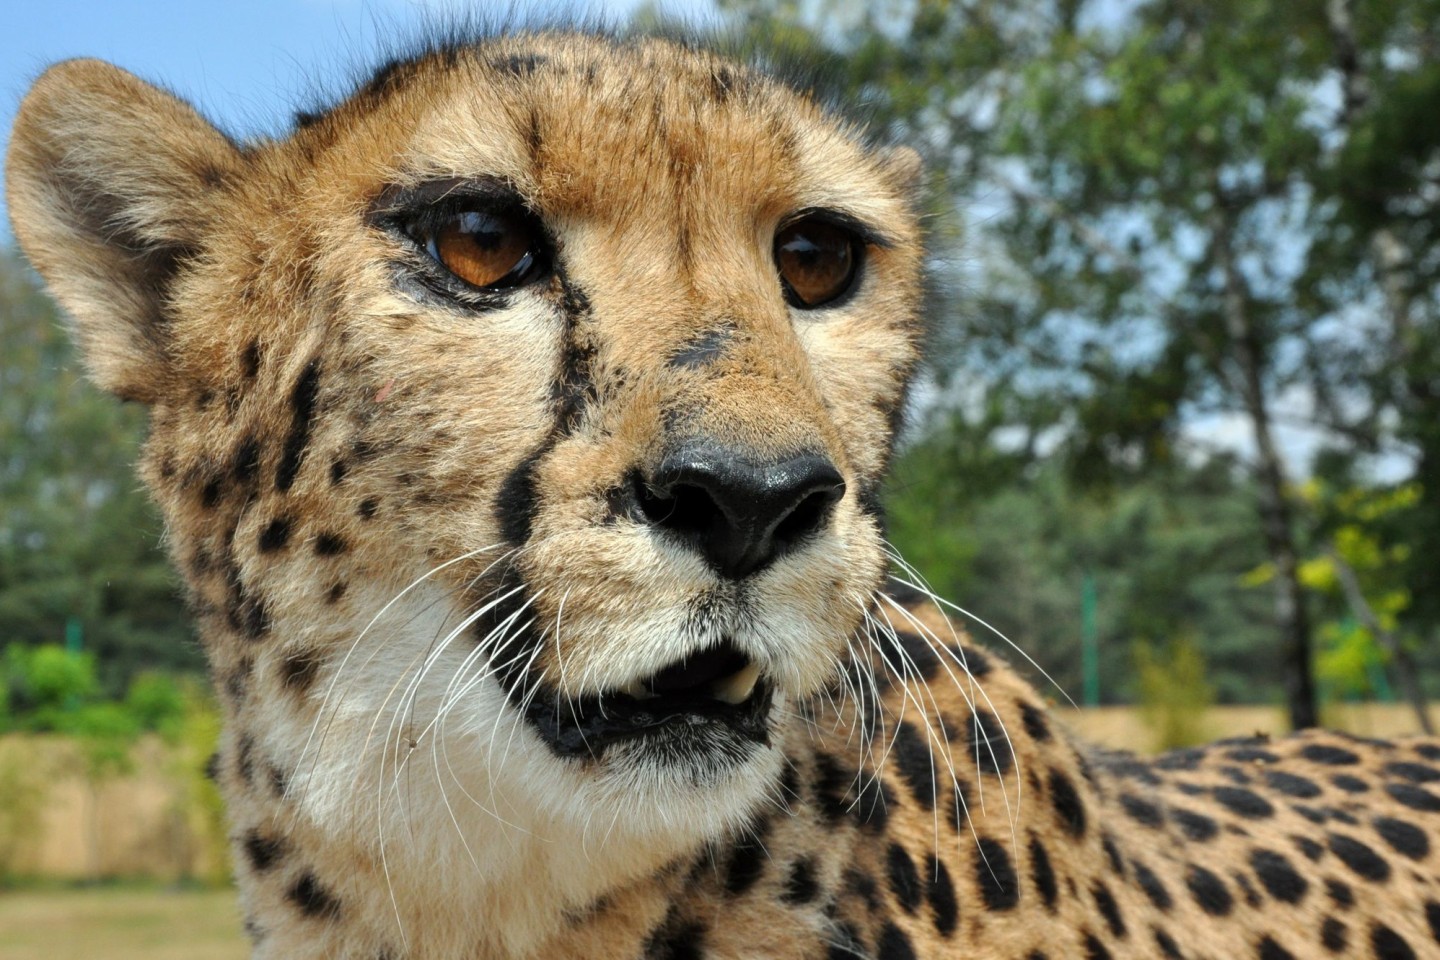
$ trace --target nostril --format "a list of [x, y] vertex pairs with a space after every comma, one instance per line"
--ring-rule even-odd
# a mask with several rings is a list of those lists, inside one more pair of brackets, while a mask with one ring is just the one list
[[808, 535], [823, 527], [832, 508], [843, 498], [846, 488], [844, 483], [837, 475], [835, 486], [810, 493], [775, 527], [772, 537], [778, 546], [783, 546]]
[[678, 482], [664, 486], [652, 487], [644, 482], [637, 473], [633, 479], [636, 500], [645, 519], [654, 525], [685, 533], [698, 533], [709, 529], [723, 514], [707, 491], [696, 485]]

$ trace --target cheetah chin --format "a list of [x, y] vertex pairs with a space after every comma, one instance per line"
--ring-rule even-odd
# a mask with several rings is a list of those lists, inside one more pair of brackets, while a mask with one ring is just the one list
[[140, 471], [161, 509], [225, 715], [214, 775], [226, 799], [241, 906], [254, 958], [377, 960], [750, 960], [1108, 960], [1440, 956], [1440, 742], [1374, 742], [1321, 733], [1226, 743], [1146, 761], [1096, 750], [1067, 735], [1020, 676], [969, 640], [884, 538], [879, 495], [924, 340], [921, 163], [914, 150], [883, 144], [808, 86], [671, 39], [538, 32], [448, 42], [384, 65], [342, 102], [302, 115], [285, 135], [236, 142], [174, 96], [100, 61], [72, 60], [46, 70], [22, 102], [8, 150], [6, 190], [15, 236], [66, 311], [92, 379], [151, 415]]

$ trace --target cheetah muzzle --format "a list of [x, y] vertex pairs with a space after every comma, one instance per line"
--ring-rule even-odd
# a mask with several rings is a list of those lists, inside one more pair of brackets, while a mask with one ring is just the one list
[[924, 342], [921, 168], [915, 151], [881, 144], [810, 90], [692, 45], [654, 39], [539, 32], [448, 43], [387, 64], [340, 103], [302, 116], [284, 136], [235, 142], [174, 96], [96, 60], [61, 63], [41, 76], [20, 107], [6, 162], [8, 204], [19, 243], [68, 313], [89, 373], [100, 386], [149, 408], [150, 430], [138, 469], [161, 508], [225, 716], [215, 775], [226, 799], [241, 906], [255, 958], [375, 960], [751, 960], [1005, 960], [1415, 958], [1440, 955], [1440, 742], [1369, 742], [1326, 734], [1220, 744], [1146, 761], [1096, 750], [1070, 737], [1019, 675], [964, 635], [884, 538], [879, 495]]

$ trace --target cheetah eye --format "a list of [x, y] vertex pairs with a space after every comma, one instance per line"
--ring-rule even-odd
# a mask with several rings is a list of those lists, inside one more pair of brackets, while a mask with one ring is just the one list
[[774, 257], [787, 301], [798, 309], [811, 309], [823, 306], [837, 300], [851, 288], [857, 271], [863, 247], [859, 239], [851, 231], [818, 217], [811, 216], [800, 219], [781, 228], [775, 238]]
[[421, 228], [416, 238], [433, 258], [454, 276], [472, 286], [487, 291], [505, 290], [528, 284], [543, 275], [549, 267], [546, 249], [538, 225], [522, 213], [473, 209], [462, 210], [437, 221], [433, 227]]

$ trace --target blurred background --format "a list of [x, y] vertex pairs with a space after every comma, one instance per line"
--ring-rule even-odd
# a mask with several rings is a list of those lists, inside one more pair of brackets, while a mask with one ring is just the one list
[[[1027, 670], [1021, 649], [1054, 679], [1033, 678], [1076, 729], [1109, 745], [1148, 753], [1207, 739], [1325, 723], [1376, 736], [1428, 730], [1440, 682], [1440, 28], [1440, 0], [1206, 0], [987, 0], [862, 3], [845, 0], [697, 0], [660, 6], [621, 2], [582, 10], [619, 27], [672, 22], [737, 35], [760, 55], [809, 63], [870, 126], [920, 149], [928, 161], [934, 344], [888, 493], [891, 541], [910, 566], [896, 571], [964, 607], [975, 634]], [[84, 384], [55, 312], [4, 231], [0, 241], [0, 957], [239, 958], [245, 954], [229, 893], [219, 802], [203, 771], [219, 728], [197, 645], [162, 550], [159, 520], [131, 472], [144, 417]], [[282, 134], [291, 113], [344, 90], [388, 42], [463, 7], [420, 3], [269, 0], [233, 5], [30, 2], [8, 10], [0, 48], [0, 128], [42, 66], [69, 55], [101, 56], [175, 89], [240, 138]], [[516, 4], [499, 18], [522, 23], [573, 9]]]

